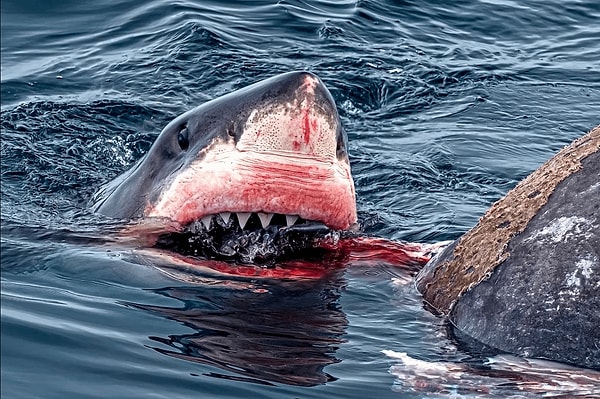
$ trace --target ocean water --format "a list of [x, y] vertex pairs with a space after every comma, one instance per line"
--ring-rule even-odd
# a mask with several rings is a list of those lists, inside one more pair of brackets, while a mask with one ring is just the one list
[[173, 278], [105, 242], [106, 232], [116, 227], [86, 209], [87, 201], [99, 186], [130, 167], [149, 147], [164, 125], [177, 115], [205, 101], [282, 72], [306, 69], [319, 75], [333, 95], [349, 138], [349, 152], [356, 186], [359, 217], [364, 233], [389, 239], [426, 243], [455, 239], [472, 227], [489, 205], [566, 144], [600, 123], [600, 4], [596, 1], [557, 0], [366, 1], [107, 1], [3, 0], [1, 4], [1, 243], [2, 295], [1, 393], [3, 398], [406, 398], [458, 396], [536, 397], [502, 380], [421, 388], [395, 372], [399, 360], [381, 351], [395, 351], [425, 362], [466, 364], [476, 357], [450, 334], [444, 322], [427, 312], [405, 272], [390, 265], [347, 267], [317, 281], [270, 281], [206, 275], [189, 284]]

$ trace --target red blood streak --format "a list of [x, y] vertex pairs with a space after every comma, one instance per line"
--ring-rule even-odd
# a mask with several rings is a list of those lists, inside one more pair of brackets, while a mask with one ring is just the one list
[[311, 123], [308, 109], [303, 109], [303, 117], [304, 129], [303, 127], [304, 135], [304, 142], [307, 146], [308, 145], [310, 141], [310, 130]]

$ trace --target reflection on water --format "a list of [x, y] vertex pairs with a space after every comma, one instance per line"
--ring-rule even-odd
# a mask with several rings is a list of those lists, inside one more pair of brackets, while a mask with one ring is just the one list
[[215, 366], [237, 375], [214, 373], [207, 374], [215, 377], [267, 384], [272, 382], [303, 386], [311, 386], [336, 380], [323, 370], [325, 366], [339, 362], [334, 354], [341, 343], [348, 323], [339, 303], [340, 292], [344, 289], [345, 282], [341, 272], [322, 280], [285, 282], [279, 281], [262, 281], [258, 284], [248, 281], [225, 279], [204, 279], [204, 285], [169, 287], [154, 290], [158, 294], [179, 300], [181, 305], [175, 307], [134, 304], [129, 305], [160, 315], [183, 324], [193, 330], [189, 333], [164, 337], [150, 336], [152, 340], [162, 345], [150, 347], [161, 353], [181, 359]]

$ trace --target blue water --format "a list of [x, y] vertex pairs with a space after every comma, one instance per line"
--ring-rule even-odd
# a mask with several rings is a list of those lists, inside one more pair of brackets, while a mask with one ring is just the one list
[[[395, 362], [380, 351], [393, 350], [426, 361], [461, 361], [472, 356], [448, 335], [445, 323], [424, 310], [413, 285], [399, 283], [406, 274], [390, 266], [349, 268], [317, 282], [276, 282], [202, 276], [193, 284], [177, 280], [105, 243], [102, 238], [111, 223], [91, 214], [84, 205], [98, 187], [132, 165], [149, 147], [164, 125], [177, 115], [205, 101], [280, 72], [305, 69], [317, 73], [331, 90], [348, 135], [360, 219], [365, 233], [396, 240], [434, 242], [456, 238], [473, 226], [489, 205], [568, 142], [600, 123], [600, 5], [596, 0], [492, 1], [240, 1], [65, 1], [3, 0], [1, 4], [2, 194], [1, 200], [2, 326], [1, 394], [3, 398], [408, 398], [445, 396], [415, 391], [389, 372]], [[507, 386], [498, 397], [520, 394]]]

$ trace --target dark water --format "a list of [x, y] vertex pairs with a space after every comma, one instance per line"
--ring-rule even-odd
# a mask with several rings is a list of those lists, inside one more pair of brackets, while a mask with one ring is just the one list
[[[277, 2], [109, 1], [1, 1], [2, 56], [2, 203], [2, 398], [124, 397], [185, 398], [396, 398], [439, 397], [434, 393], [416, 392], [391, 373], [396, 361], [381, 352], [388, 349], [427, 361], [463, 361], [472, 357], [449, 336], [443, 323], [425, 311], [412, 285], [400, 283], [405, 274], [389, 266], [341, 270], [317, 282], [276, 282], [200, 276], [194, 285], [180, 282], [148, 266], [131, 261], [126, 253], [102, 244], [102, 233], [111, 225], [86, 211], [85, 203], [98, 186], [126, 169], [147, 150], [162, 127], [176, 115], [202, 102], [283, 71], [305, 69], [317, 73], [333, 93], [348, 135], [360, 217], [366, 233], [394, 239], [428, 243], [456, 238], [471, 227], [490, 204], [559, 149], [600, 122], [600, 4], [596, 1], [555, 0], [533, 1], [281, 1]], [[501, 397], [520, 395], [508, 385], [491, 391]]]

